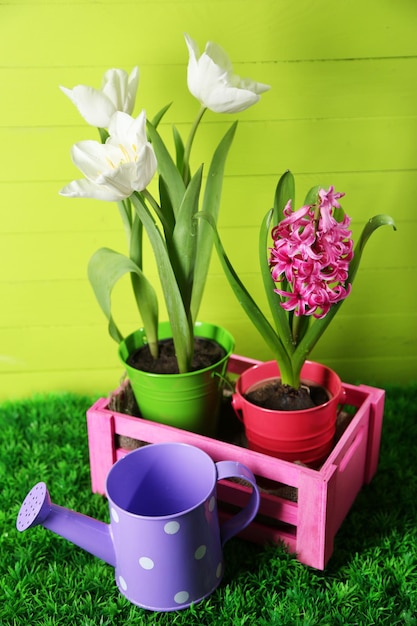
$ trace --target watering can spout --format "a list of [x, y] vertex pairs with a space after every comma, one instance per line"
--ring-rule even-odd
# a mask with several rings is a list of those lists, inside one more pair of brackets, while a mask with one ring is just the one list
[[115, 567], [116, 563], [115, 552], [109, 525], [69, 509], [53, 504], [45, 483], [39, 481], [27, 495], [21, 506], [16, 523], [17, 530], [21, 532], [37, 525], [41, 525]]

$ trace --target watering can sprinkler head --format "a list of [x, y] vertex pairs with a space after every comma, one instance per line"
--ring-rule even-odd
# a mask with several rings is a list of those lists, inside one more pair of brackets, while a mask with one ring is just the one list
[[39, 482], [33, 487], [27, 495], [22, 504], [17, 518], [16, 525], [18, 531], [22, 532], [32, 527], [42, 524], [48, 517], [52, 510], [51, 499], [47, 488], [45, 482]]

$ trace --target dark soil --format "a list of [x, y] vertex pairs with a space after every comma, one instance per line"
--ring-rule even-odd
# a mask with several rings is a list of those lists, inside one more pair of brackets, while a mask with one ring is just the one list
[[[155, 360], [151, 354], [148, 346], [144, 346], [138, 349], [130, 355], [127, 362], [130, 366], [143, 371], [158, 374], [176, 374], [180, 372], [178, 366], [173, 341], [170, 337], [159, 342], [159, 357]], [[190, 371], [195, 371], [207, 368], [220, 361], [226, 354], [225, 350], [214, 340], [198, 337], [194, 337], [194, 354]]]
[[279, 379], [274, 379], [261, 384], [245, 394], [245, 398], [250, 402], [261, 407], [273, 410], [288, 411], [292, 411], [306, 409], [323, 404], [329, 400], [328, 392], [323, 388], [313, 385], [302, 385], [298, 390], [292, 387], [281, 383]]

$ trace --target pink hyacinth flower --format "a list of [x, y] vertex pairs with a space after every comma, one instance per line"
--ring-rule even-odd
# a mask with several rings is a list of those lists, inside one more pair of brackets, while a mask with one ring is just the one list
[[291, 199], [284, 209], [284, 219], [272, 230], [273, 246], [270, 250], [269, 264], [274, 282], [279, 283], [286, 280], [288, 288], [275, 290], [283, 299], [281, 306], [288, 311], [294, 311], [295, 316], [310, 315], [321, 319], [327, 314], [331, 306], [347, 297], [350, 292], [350, 284], [346, 284], [349, 268], [349, 264], [353, 257], [353, 244], [349, 228], [350, 218], [346, 215], [340, 223], [334, 217], [333, 210], [341, 207], [338, 201], [345, 193], [335, 192], [333, 185], [327, 190], [319, 189], [319, 205], [304, 206], [292, 212]]

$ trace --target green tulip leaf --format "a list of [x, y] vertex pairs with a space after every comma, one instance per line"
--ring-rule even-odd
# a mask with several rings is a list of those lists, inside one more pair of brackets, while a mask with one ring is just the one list
[[152, 122], [152, 126], [156, 129], [164, 116], [171, 106], [172, 102], [166, 105], [159, 111], [156, 114], [153, 118], [151, 124]]
[[157, 343], [158, 309], [157, 297], [153, 288], [139, 267], [130, 259], [122, 254], [108, 248], [100, 248], [92, 256], [88, 265], [88, 277], [98, 302], [108, 321], [109, 335], [118, 343], [124, 338], [115, 323], [111, 313], [111, 297], [114, 286], [126, 273], [135, 273], [135, 294], [138, 307], [146, 331], [150, 346]]
[[[203, 200], [202, 207], [202, 212], [210, 214], [215, 225], [217, 223], [221, 198], [224, 172], [227, 156], [234, 138], [237, 126], [237, 122], [235, 122], [224, 135], [217, 147], [215, 151], [209, 168]], [[194, 274], [194, 282], [191, 303], [191, 309], [192, 319], [196, 321], [200, 307], [207, 278], [210, 261], [213, 245], [213, 233], [208, 223], [202, 220], [198, 223], [197, 246], [198, 254], [197, 252]]]
[[180, 372], [188, 372], [191, 364], [194, 346], [192, 326], [183, 305], [182, 296], [175, 276], [166, 244], [158, 228], [156, 228], [154, 220], [140, 194], [135, 192], [130, 198], [147, 233], [157, 264], [160, 279], [170, 323], [179, 368]]
[[173, 134], [174, 142], [176, 157], [176, 163], [178, 171], [182, 173], [184, 181], [190, 181], [191, 175], [188, 162], [184, 170], [185, 147], [181, 136], [179, 132], [175, 126], [173, 128]]
[[229, 259], [224, 249], [219, 236], [213, 216], [208, 213], [200, 212], [196, 217], [206, 220], [213, 230], [213, 235], [214, 243], [218, 256], [226, 277], [238, 301], [267, 344], [273, 352], [280, 365], [282, 372], [291, 372], [291, 361], [281, 340], [263, 313], [238, 276]]
[[148, 121], [147, 125], [148, 133], [154, 149], [157, 160], [159, 174], [164, 180], [165, 188], [169, 196], [174, 215], [176, 216], [182, 201], [185, 191], [185, 186], [182, 177], [158, 132], [152, 124]]
[[201, 166], [191, 180], [186, 190], [180, 207], [178, 213], [170, 250], [170, 256], [174, 271], [182, 296], [185, 308], [188, 310], [190, 305], [197, 251], [197, 224], [193, 218], [198, 210], [199, 199], [202, 179], [202, 174], [203, 166]]

